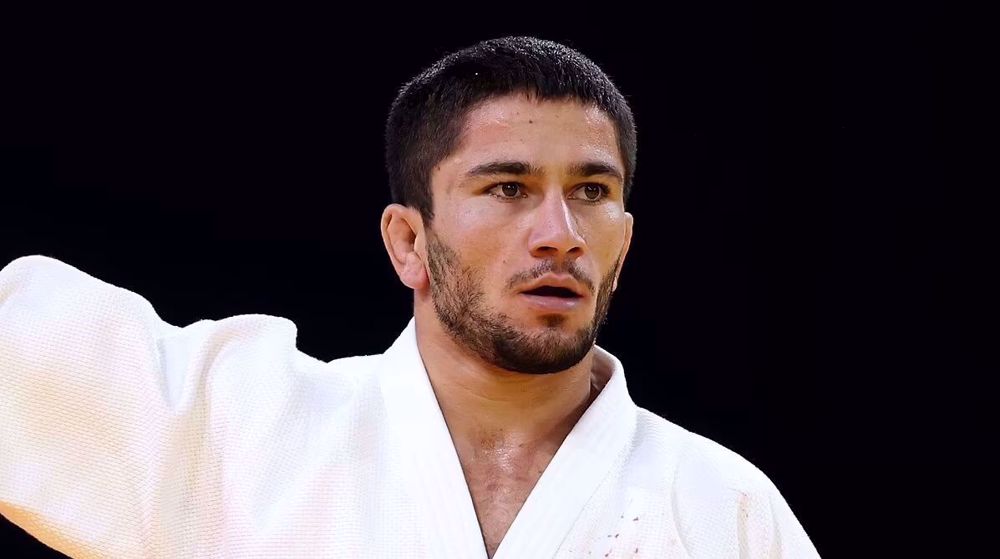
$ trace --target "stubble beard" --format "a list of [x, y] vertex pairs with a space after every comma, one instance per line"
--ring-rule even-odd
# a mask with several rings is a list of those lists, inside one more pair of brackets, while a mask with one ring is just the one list
[[[461, 263], [456, 252], [428, 231], [427, 246], [431, 293], [437, 317], [453, 340], [493, 366], [512, 372], [531, 374], [549, 374], [566, 370], [580, 362], [592, 348], [606, 320], [611, 300], [613, 283], [621, 263], [621, 255], [598, 287], [594, 317], [589, 325], [567, 334], [561, 328], [566, 319], [565, 315], [553, 314], [543, 317], [547, 326], [542, 333], [529, 333], [515, 326], [510, 316], [487, 305], [481, 277], [473, 270]], [[546, 273], [560, 271], [549, 261], [518, 277], [528, 281]], [[564, 272], [571, 274], [579, 281], [589, 286], [594, 284], [572, 264]]]

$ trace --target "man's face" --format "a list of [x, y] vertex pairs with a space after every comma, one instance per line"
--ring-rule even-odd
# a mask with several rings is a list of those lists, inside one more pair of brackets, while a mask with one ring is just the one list
[[576, 101], [537, 101], [524, 95], [511, 95], [484, 102], [469, 113], [459, 147], [433, 169], [431, 179], [435, 218], [426, 231], [432, 297], [438, 318], [455, 341], [473, 351], [490, 364], [510, 371], [541, 374], [562, 371], [578, 363], [590, 350], [607, 313], [611, 295], [631, 236], [631, 216], [623, 210], [623, 165], [612, 120], [599, 109]]

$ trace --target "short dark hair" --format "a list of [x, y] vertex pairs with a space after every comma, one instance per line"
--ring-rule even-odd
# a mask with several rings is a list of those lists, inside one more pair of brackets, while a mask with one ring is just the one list
[[391, 107], [387, 121], [385, 135], [386, 168], [393, 202], [417, 208], [428, 225], [433, 217], [430, 181], [432, 168], [457, 148], [466, 116], [474, 106], [489, 99], [524, 91], [541, 100], [575, 99], [595, 105], [606, 113], [615, 125], [620, 152], [625, 165], [624, 197], [627, 202], [635, 169], [636, 133], [633, 115], [624, 97], [606, 74], [592, 61], [570, 47], [551, 41], [530, 37], [506, 37], [484, 41], [448, 55], [436, 62], [402, 87]]

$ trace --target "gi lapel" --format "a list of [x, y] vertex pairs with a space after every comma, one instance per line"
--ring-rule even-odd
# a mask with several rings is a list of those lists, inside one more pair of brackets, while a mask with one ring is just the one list
[[609, 472], [613, 463], [632, 441], [636, 423], [636, 407], [628, 394], [622, 365], [618, 359], [596, 345], [597, 359], [611, 364], [612, 374], [602, 391], [570, 432], [531, 492], [494, 555], [494, 559], [512, 559], [553, 557], [592, 495]]
[[453, 442], [430, 383], [416, 344], [415, 322], [412, 318], [406, 328], [384, 355], [378, 374], [392, 430], [408, 467], [404, 468], [410, 476], [409, 482], [424, 524], [428, 556], [435, 558], [485, 559], [487, 554], [470, 493]]

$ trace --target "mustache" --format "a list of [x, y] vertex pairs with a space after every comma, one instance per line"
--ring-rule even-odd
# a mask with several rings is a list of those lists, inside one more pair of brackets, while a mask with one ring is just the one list
[[590, 293], [594, 293], [594, 283], [579, 266], [575, 262], [571, 262], [567, 265], [562, 266], [558, 265], [553, 261], [549, 260], [541, 263], [526, 271], [520, 272], [511, 277], [508, 282], [507, 287], [510, 290], [515, 289], [518, 285], [530, 282], [548, 273], [559, 274], [566, 274], [572, 277], [578, 282], [586, 287]]

